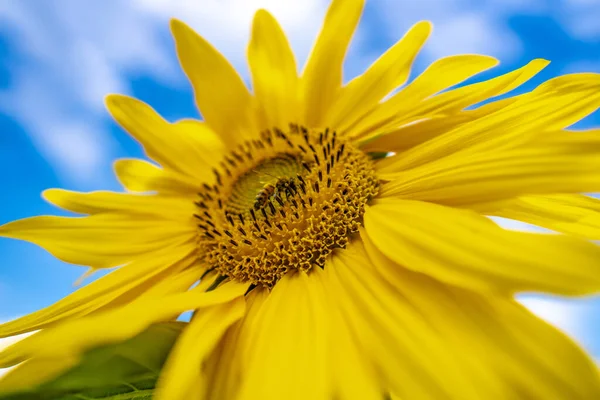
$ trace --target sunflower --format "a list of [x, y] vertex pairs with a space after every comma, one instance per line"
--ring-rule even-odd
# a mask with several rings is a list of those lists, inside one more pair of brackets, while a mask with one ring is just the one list
[[[600, 74], [573, 74], [555, 78], [522, 95], [487, 101], [521, 86], [549, 63], [539, 59], [505, 75], [454, 89], [446, 90], [497, 64], [496, 58], [462, 54], [438, 60], [406, 86], [410, 66], [432, 30], [430, 23], [420, 22], [361, 75], [342, 85], [342, 63], [362, 11], [363, 0], [333, 0], [319, 36], [300, 77], [288, 41], [275, 19], [263, 9], [255, 14], [248, 51], [253, 93], [223, 56], [184, 23], [174, 20], [171, 27], [182, 68], [192, 84], [202, 120], [164, 121], [149, 105], [125, 96], [111, 95], [106, 99], [108, 111], [122, 127], [141, 143], [152, 162], [134, 159], [117, 160], [114, 170], [126, 193], [101, 192], [81, 193], [55, 189], [44, 191], [44, 199], [81, 217], [39, 216], [0, 226], [0, 235], [35, 242], [60, 259], [96, 270], [116, 269], [45, 309], [0, 326], [0, 337], [41, 330], [0, 353], [0, 367], [18, 365], [0, 383], [1, 390], [10, 391], [50, 379], [76, 363], [87, 349], [135, 336], [154, 323], [173, 319], [192, 309], [194, 315], [170, 353], [156, 388], [155, 399], [570, 399], [600, 399], [599, 373], [587, 355], [562, 333], [537, 318], [513, 299], [521, 291], [583, 296], [600, 290], [600, 248], [590, 241], [600, 239], [600, 201], [580, 193], [600, 191], [600, 130], [568, 131], [564, 130], [600, 106]], [[503, 230], [487, 216], [509, 217], [553, 229], [554, 235]]]

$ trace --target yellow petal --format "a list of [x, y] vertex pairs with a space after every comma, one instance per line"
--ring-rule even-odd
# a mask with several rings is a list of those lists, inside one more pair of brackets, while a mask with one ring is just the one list
[[407, 34], [369, 67], [367, 71], [353, 80], [343, 88], [327, 119], [326, 125], [333, 127], [342, 126], [344, 122], [352, 118], [356, 120], [367, 113], [380, 102], [382, 98], [404, 83], [408, 77], [414, 60], [430, 34], [432, 27], [430, 22], [419, 22], [411, 28]]
[[243, 361], [248, 359], [250, 349], [247, 345], [248, 337], [254, 328], [257, 314], [268, 296], [268, 290], [263, 288], [255, 288], [245, 296], [246, 302], [246, 312], [242, 320], [232, 326], [222, 339], [217, 349], [206, 364], [207, 374], [209, 381], [208, 390], [205, 395], [208, 400], [226, 400], [236, 398], [241, 385], [242, 379], [246, 374]]
[[438, 116], [433, 119], [427, 120], [423, 123], [412, 124], [407, 127], [403, 127], [382, 136], [385, 141], [390, 144], [397, 139], [400, 145], [392, 146], [396, 148], [395, 152], [407, 149], [404, 141], [409, 141], [410, 147], [425, 142], [465, 123], [469, 122], [505, 107], [518, 99], [511, 98], [498, 101], [475, 110], [471, 110], [459, 113], [465, 108], [490, 98], [504, 94], [518, 87], [530, 79], [549, 64], [546, 60], [536, 59], [521, 68], [492, 79], [454, 89], [425, 100], [415, 105], [401, 115], [404, 120], [427, 115]]
[[[407, 310], [421, 320], [423, 324], [414, 324], [399, 319], [394, 321], [423, 341], [420, 348], [428, 349], [424, 344], [430, 341], [442, 344], [443, 350], [452, 361], [450, 368], [468, 377], [468, 385], [479, 393], [474, 399], [591, 399], [600, 396], [600, 379], [596, 368], [591, 360], [575, 345], [559, 331], [538, 319], [509, 297], [484, 295], [443, 284], [424, 275], [413, 273], [396, 264], [379, 252], [366, 235], [361, 234], [369, 261], [363, 260], [355, 268], [355, 275], [361, 277], [364, 283], [388, 310]], [[457, 383], [453, 394], [445, 398], [462, 400], [470, 397], [461, 392], [466, 388]], [[393, 387], [399, 398], [420, 398], [407, 391], [400, 381], [400, 388]], [[363, 315], [370, 324], [374, 306]], [[440, 368], [434, 368], [431, 373], [437, 374]], [[435, 360], [439, 356], [430, 354]]]
[[492, 209], [487, 212], [491, 215], [514, 219], [560, 232], [574, 235], [593, 240], [600, 240], [600, 199], [578, 194], [556, 194], [552, 195], [526, 196], [508, 200], [494, 204]]
[[600, 247], [586, 241], [562, 235], [548, 235], [504, 230], [486, 218], [472, 211], [455, 209], [424, 202], [383, 199], [367, 209], [365, 216], [365, 228], [370, 239], [381, 252], [397, 263], [409, 269], [429, 275], [447, 283], [477, 290], [501, 292], [538, 291], [572, 295], [595, 293], [600, 290]]
[[[495, 151], [504, 147], [511, 147], [515, 141], [528, 140], [531, 136], [523, 133], [536, 133], [540, 131], [557, 131], [568, 127], [597, 110], [600, 105], [600, 74], [571, 74], [557, 77], [542, 84], [532, 92], [521, 96], [520, 100], [483, 120], [481, 125], [475, 123], [474, 131], [479, 131], [475, 140], [469, 136], [471, 132], [461, 132], [460, 136], [471, 145], [465, 149], [471, 152], [479, 152], [485, 150]], [[485, 131], [483, 135], [481, 134], [482, 127]], [[503, 124], [501, 129], [497, 124]]]
[[[379, 133], [374, 136], [365, 138], [360, 145], [361, 149], [366, 152], [378, 152], [382, 151], [400, 153], [433, 139], [462, 125], [473, 121], [484, 116], [492, 113], [513, 103], [518, 98], [510, 98], [492, 102], [472, 110], [461, 111], [455, 114], [437, 116], [432, 118], [414, 122], [384, 133]], [[376, 167], [380, 170], [387, 166], [395, 163], [397, 159], [393, 157], [389, 157], [378, 162]]]
[[474, 153], [486, 151], [496, 152], [530, 141], [541, 132], [549, 132], [564, 129], [596, 110], [600, 105], [600, 74], [574, 74], [559, 77], [546, 82], [532, 92], [523, 96], [513, 104], [487, 116], [456, 128], [432, 140], [403, 153], [402, 158], [381, 172], [402, 171], [456, 153]]
[[227, 60], [209, 43], [181, 21], [171, 20], [171, 29], [176, 45], [177, 54], [182, 67], [193, 87], [197, 106], [204, 120], [210, 128], [217, 132], [225, 143], [236, 143], [251, 134], [255, 134], [250, 116], [251, 110], [251, 96], [239, 75]]
[[190, 177], [164, 170], [146, 161], [135, 159], [121, 159], [114, 162], [114, 167], [115, 173], [119, 181], [125, 189], [134, 192], [155, 192], [169, 194], [174, 194], [192, 196], [196, 196], [201, 186], [201, 182]]
[[[369, 139], [365, 139], [364, 144], [361, 149], [366, 152], [391, 152], [400, 153], [432, 139], [459, 126], [472, 120], [465, 112], [451, 116], [428, 119], [409, 124]], [[395, 157], [389, 157], [378, 163], [378, 169], [382, 170], [386, 166], [396, 162]]]
[[[344, 295], [332, 281], [331, 275], [316, 269], [314, 272], [321, 281], [327, 292], [328, 300], [322, 306], [327, 314], [327, 319], [330, 323], [330, 341], [328, 345], [330, 352], [333, 385], [336, 396], [333, 397], [348, 400], [381, 400], [381, 379], [377, 376], [370, 352], [362, 346], [356, 337], [356, 333], [361, 331], [363, 327], [355, 325], [356, 319], [354, 315], [344, 315], [342, 308], [338, 304]], [[326, 268], [336, 268], [331, 263]]]
[[48, 189], [43, 192], [44, 199], [57, 206], [76, 213], [87, 214], [117, 213], [122, 212], [146, 215], [159, 219], [185, 219], [197, 211], [196, 207], [192, 202], [185, 198], [171, 196], [141, 195], [103, 191], [85, 193], [58, 189]]
[[216, 278], [214, 271], [206, 272], [207, 267], [197, 262], [187, 268], [178, 270], [167, 278], [160, 280], [150, 287], [143, 293], [139, 297], [140, 301], [159, 298], [187, 291], [194, 285], [194, 290], [201, 292], [206, 292], [209, 287], [213, 285]]
[[227, 152], [227, 147], [220, 137], [216, 132], [209, 128], [206, 123], [195, 119], [182, 119], [172, 124], [172, 128], [177, 134], [178, 140], [181, 140], [189, 148], [188, 151], [196, 158], [201, 169], [195, 171], [193, 177], [210, 183], [214, 181], [214, 176], [212, 169], [220, 163]]
[[324, 123], [327, 114], [337, 96], [342, 84], [342, 65], [348, 47], [361, 15], [365, 0], [333, 0], [327, 12], [324, 23], [318, 38], [312, 50], [302, 75], [302, 87], [305, 118], [304, 122], [310, 127], [319, 127]]
[[288, 124], [298, 122], [299, 112], [299, 98], [298, 73], [295, 58], [285, 35], [278, 23], [266, 10], [259, 10], [255, 15], [253, 25], [252, 35], [248, 49], [248, 60], [252, 76], [252, 86], [259, 105], [259, 111], [261, 118], [259, 128], [263, 129], [276, 127], [287, 128]]
[[0, 352], [0, 368], [11, 366], [27, 359], [34, 358], [38, 359], [68, 356], [78, 356], [88, 349], [101, 345], [125, 340], [140, 333], [153, 323], [170, 320], [176, 317], [183, 312], [223, 304], [243, 295], [247, 289], [247, 285], [232, 283], [226, 283], [215, 290], [208, 292], [196, 289], [161, 297], [149, 296], [142, 298], [123, 307], [63, 323], [55, 327], [41, 331], [18, 342]]
[[0, 325], [0, 337], [6, 337], [40, 329], [65, 320], [83, 316], [101, 309], [116, 307], [131, 301], [161, 280], [170, 279], [172, 275], [195, 262], [195, 247], [191, 244], [187, 246], [178, 246], [165, 248], [148, 256], [142, 257], [94, 281], [62, 299], [50, 306], [17, 319]]
[[[369, 114], [360, 120], [348, 121], [339, 129], [353, 136], [359, 137], [376, 129], [394, 128], [411, 120], [403, 118], [403, 114], [412, 109], [415, 105], [427, 98], [438, 93], [496, 65], [498, 61], [492, 57], [476, 55], [458, 55], [440, 59], [433, 63], [420, 75], [413, 81], [389, 99], [382, 103]], [[424, 115], [415, 119], [421, 119], [427, 115]]]
[[238, 399], [242, 400], [259, 399], [267, 400], [291, 399], [330, 399], [330, 362], [327, 349], [328, 325], [323, 308], [326, 299], [324, 290], [320, 284], [303, 273], [285, 275], [276, 285], [256, 316], [255, 323], [256, 327], [249, 338], [248, 349], [250, 353]]
[[467, 107], [495, 96], [499, 96], [512, 90], [529, 80], [549, 64], [549, 61], [541, 59], [536, 59], [521, 68], [495, 78], [469, 85], [442, 93], [417, 105], [414, 109], [409, 111], [410, 114], [418, 115], [441, 114], [448, 114], [455, 113]]
[[108, 110], [117, 122], [143, 145], [147, 155], [165, 168], [199, 180], [204, 178], [199, 172], [206, 170], [208, 166], [203, 160], [203, 154], [215, 151], [214, 146], [217, 137], [207, 126], [200, 123], [194, 125], [194, 134], [189, 133], [191, 123], [187, 122], [182, 123], [178, 126], [167, 122], [148, 105], [136, 99], [120, 95], [108, 95], [106, 101]]
[[[381, 400], [381, 387], [369, 355], [362, 351], [355, 339], [351, 326], [347, 324], [341, 309], [337, 305], [337, 294], [329, 283], [321, 269], [313, 269], [305, 280], [308, 288], [296, 288], [301, 282], [293, 283], [294, 289], [287, 289], [285, 295], [293, 296], [297, 289], [301, 290], [298, 296], [286, 301], [278, 300], [279, 305], [273, 304], [276, 299], [267, 298], [266, 303], [261, 296], [249, 306], [249, 312], [239, 332], [239, 341], [235, 343], [227, 342], [231, 346], [235, 345], [238, 353], [243, 360], [238, 373], [243, 384], [242, 398], [254, 398], [249, 387], [260, 385], [259, 369], [245, 380], [247, 372], [256, 366], [257, 358], [262, 355], [256, 347], [257, 341], [266, 346], [272, 341], [274, 346], [270, 352], [279, 352], [279, 355], [269, 355], [282, 366], [287, 362], [284, 357], [295, 362], [306, 363], [306, 371], [311, 371], [309, 375], [324, 374], [314, 381], [315, 388], [308, 389], [296, 389], [299, 393], [293, 393], [292, 398], [335, 398], [350, 400]], [[304, 327], [282, 340], [271, 338], [273, 328], [277, 332], [292, 330], [303, 321], [294, 322], [293, 326], [286, 327], [280, 326], [287, 323], [287, 318], [280, 322], [273, 321], [277, 328], [272, 325], [265, 326], [264, 318], [280, 319], [284, 315], [303, 317], [307, 310], [309, 315]], [[287, 376], [293, 369], [302, 367], [302, 364], [297, 366], [285, 366], [283, 371], [279, 372], [284, 380], [294, 379]], [[310, 354], [299, 356], [296, 351], [305, 351], [310, 347], [312, 352], [317, 352], [318, 357], [311, 361], [307, 361]], [[266, 388], [269, 396], [274, 398], [285, 390], [294, 390], [294, 388], [283, 388], [272, 389]], [[318, 331], [318, 337], [309, 334], [309, 343], [299, 337], [306, 329]], [[314, 304], [309, 307], [303, 306], [309, 297]], [[281, 307], [268, 316], [269, 308]], [[320, 362], [326, 364], [315, 367], [313, 362]], [[236, 377], [228, 377], [233, 386]], [[215, 396], [224, 399], [233, 397]], [[287, 385], [285, 380], [279, 385]], [[267, 366], [261, 361], [260, 366]], [[295, 348], [302, 345], [302, 349]], [[313, 306], [317, 311], [312, 311]]]
[[[172, 350], [162, 372], [153, 397], [158, 400], [184, 399], [189, 398], [189, 393], [196, 392], [203, 393], [209, 384], [204, 373], [202, 373], [202, 367], [228, 328], [243, 316], [245, 307], [243, 297], [239, 297], [230, 302], [197, 311]], [[196, 399], [206, 398], [203, 396]]]
[[132, 215], [101, 214], [92, 216], [75, 218], [50, 216], [33, 217], [19, 220], [0, 226], [0, 236], [30, 241], [44, 248], [56, 257], [69, 263], [101, 268], [108, 268], [121, 265], [139, 256], [174, 244], [193, 243], [196, 232], [196, 226], [192, 216], [178, 221], [168, 221]]
[[72, 356], [58, 358], [29, 360], [8, 371], [5, 376], [0, 376], [0, 393], [5, 393], [18, 392], [24, 389], [30, 389], [49, 381], [59, 376], [65, 371], [70, 369], [77, 365], [79, 358]]
[[328, 287], [334, 287], [337, 294], [337, 303], [344, 311], [347, 320], [358, 340], [361, 348], [375, 364], [385, 389], [401, 394], [401, 398], [430, 400], [454, 398], [464, 400], [481, 398], [475, 396], [477, 392], [471, 383], [475, 376], [457, 364], [457, 357], [442, 339], [428, 325], [429, 321], [403, 299], [400, 293], [373, 276], [373, 267], [357, 244], [353, 243], [351, 250], [337, 253], [325, 270], [325, 274], [329, 275]]
[[577, 132], [555, 132], [538, 135], [528, 143], [516, 147], [475, 154], [459, 153], [406, 170], [388, 173], [388, 171], [397, 169], [399, 164], [405, 164], [405, 153], [400, 156], [397, 161], [380, 169], [378, 175], [381, 179], [391, 181], [383, 185], [380, 195], [436, 202], [449, 205], [462, 206], [516, 197], [521, 195], [563, 193], [592, 192], [600, 191], [600, 130]]

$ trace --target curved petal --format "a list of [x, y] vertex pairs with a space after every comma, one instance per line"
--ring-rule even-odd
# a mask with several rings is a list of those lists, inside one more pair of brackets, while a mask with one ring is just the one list
[[195, 196], [201, 187], [201, 183], [186, 176], [162, 169], [146, 161], [137, 159], [121, 159], [114, 162], [114, 168], [117, 178], [123, 187], [128, 190], [134, 192], [154, 192], [168, 194]]
[[[217, 305], [212, 307], [197, 311], [172, 350], [162, 372], [153, 397], [157, 400], [165, 400], [190, 398], [190, 393], [203, 393], [209, 384], [204, 373], [202, 373], [202, 367], [229, 327], [243, 317], [245, 309], [243, 295], [227, 303]], [[194, 398], [198, 399], [205, 398], [199, 396]]]
[[[136, 335], [153, 323], [170, 320], [184, 312], [212, 306], [228, 302], [243, 295], [247, 289], [247, 285], [229, 282], [222, 285], [216, 290], [206, 292], [204, 287], [198, 287], [188, 291], [174, 293], [165, 290], [162, 296], [145, 296], [123, 307], [63, 323], [50, 329], [43, 330], [16, 343], [0, 352], [0, 368], [8, 367], [30, 358], [47, 358], [82, 354], [85, 350], [104, 344], [121, 341]], [[187, 286], [200, 277], [202, 271], [196, 270], [185, 276]], [[166, 287], [173, 287], [178, 281], [166, 282]]]
[[331, 370], [327, 347], [328, 325], [323, 308], [325, 301], [324, 291], [319, 282], [309, 278], [305, 273], [286, 274], [278, 283], [258, 312], [255, 321], [255, 328], [248, 339], [248, 354], [247, 363], [238, 399], [242, 400], [257, 399], [271, 400], [288, 399], [330, 399]]
[[348, 251], [336, 253], [325, 270], [328, 287], [332, 287], [338, 295], [336, 299], [331, 300], [344, 311], [345, 318], [356, 333], [359, 346], [374, 363], [381, 379], [383, 388], [401, 394], [401, 398], [430, 400], [439, 399], [478, 399], [477, 392], [470, 381], [476, 377], [468, 367], [458, 364], [452, 349], [448, 349], [445, 341], [429, 328], [427, 320], [404, 301], [399, 293], [387, 289], [383, 283], [373, 279], [373, 267], [358, 244], [354, 242]]
[[485, 152], [496, 152], [522, 144], [536, 138], [540, 132], [551, 132], [566, 128], [596, 110], [600, 105], [600, 74], [573, 74], [558, 77], [544, 83], [532, 92], [522, 96], [518, 101], [489, 115], [458, 127], [436, 138], [406, 152], [392, 165], [387, 166], [383, 172], [403, 171], [449, 155], [461, 155]]
[[194, 243], [196, 228], [193, 216], [181, 220], [169, 221], [133, 215], [117, 214], [100, 214], [91, 216], [77, 218], [48, 216], [32, 217], [16, 221], [0, 226], [0, 236], [30, 241], [44, 248], [56, 257], [69, 263], [99, 268], [109, 268], [124, 264], [140, 256], [174, 244]]
[[157, 219], [185, 220], [197, 210], [193, 203], [188, 199], [174, 196], [142, 195], [105, 191], [87, 192], [89, 193], [71, 191], [60, 189], [47, 189], [42, 194], [44, 199], [57, 206], [70, 211], [81, 214], [126, 213], [134, 215], [141, 215], [150, 216]]
[[369, 238], [382, 253], [397, 263], [411, 270], [423, 273], [447, 283], [480, 291], [510, 293], [525, 291], [539, 291], [571, 295], [596, 293], [600, 291], [600, 247], [586, 241], [562, 235], [548, 235], [504, 230], [488, 219], [472, 211], [455, 209], [424, 202], [383, 199], [367, 209], [365, 216], [365, 228]]
[[[319, 279], [326, 291], [327, 300], [322, 306], [327, 314], [327, 319], [330, 324], [330, 341], [328, 345], [332, 366], [332, 380], [336, 398], [347, 400], [376, 400], [381, 399], [382, 389], [382, 379], [378, 376], [375, 364], [369, 351], [360, 343], [360, 337], [364, 327], [357, 323], [355, 316], [345, 314], [343, 308], [339, 303], [345, 294], [343, 289], [339, 289], [332, 281], [331, 275], [316, 268], [312, 273], [316, 276], [312, 279]], [[335, 268], [331, 262], [324, 269]]]
[[[207, 165], [204, 161], [204, 155], [215, 151], [215, 144], [218, 140], [215, 134], [206, 126], [200, 123], [194, 124], [187, 122], [176, 124], [171, 124], [165, 120], [146, 104], [136, 99], [120, 95], [109, 95], [106, 99], [108, 111], [119, 124], [142, 144], [149, 157], [157, 162], [167, 169], [198, 180], [204, 179], [201, 172], [207, 170]], [[195, 132], [189, 133], [193, 126]]]
[[285, 128], [291, 123], [297, 123], [299, 119], [299, 81], [295, 57], [284, 33], [275, 18], [265, 10], [260, 10], [255, 14], [251, 38], [248, 49], [248, 59], [252, 76], [252, 84], [258, 104], [260, 117], [259, 130], [276, 127]]
[[18, 342], [0, 352], [0, 368], [11, 366], [29, 359], [58, 358], [62, 357], [79, 356], [87, 350], [100, 345], [126, 340], [138, 334], [155, 322], [170, 320], [186, 311], [209, 307], [229, 302], [238, 297], [243, 296], [248, 286], [235, 283], [227, 283], [214, 290], [206, 293], [198, 288], [181, 293], [170, 294], [165, 296], [146, 296], [123, 307], [61, 324], [53, 328], [41, 331]]
[[217, 348], [206, 363], [206, 372], [210, 383], [207, 388], [208, 390], [202, 395], [211, 400], [227, 400], [236, 398], [242, 382], [242, 378], [245, 374], [244, 363], [249, 355], [248, 338], [254, 327], [257, 315], [269, 294], [269, 290], [262, 288], [255, 288], [245, 296], [246, 304], [246, 312], [242, 320], [232, 326], [221, 340]]
[[382, 186], [381, 196], [429, 201], [457, 206], [465, 206], [533, 194], [571, 193], [600, 191], [600, 130], [580, 132], [552, 132], [542, 135], [520, 146], [475, 154], [460, 153], [421, 165], [415, 168], [389, 173], [391, 169], [397, 170], [399, 164], [405, 164], [404, 153], [395, 163], [386, 165], [378, 171], [378, 175], [381, 179], [391, 181]]
[[346, 120], [367, 114], [379, 103], [382, 98], [404, 83], [408, 77], [414, 60], [432, 31], [432, 23], [423, 21], [414, 25], [407, 34], [371, 65], [367, 71], [350, 82], [347, 86], [343, 87], [326, 119], [326, 126], [335, 127], [342, 126]]
[[[462, 125], [483, 117], [514, 103], [518, 99], [513, 97], [489, 103], [476, 109], [463, 111], [454, 114], [438, 116], [410, 123], [388, 132], [383, 133], [379, 133], [374, 136], [368, 137], [361, 141], [359, 145], [364, 152], [390, 152], [401, 153], [428, 141], [432, 140]], [[379, 171], [388, 166], [393, 164], [398, 160], [393, 157], [389, 157], [379, 161], [377, 164]]]
[[[376, 332], [379, 338], [366, 344], [371, 347], [384, 340], [386, 334], [396, 329], [395, 340], [383, 342], [387, 345], [384, 351], [393, 354], [408, 337], [413, 337], [420, 356], [449, 362], [448, 368], [439, 373], [442, 365], [420, 371], [410, 368], [410, 352], [399, 358], [405, 364], [401, 367], [384, 364], [386, 355], [372, 351], [393, 381], [390, 389], [400, 398], [428, 398], [421, 395], [420, 390], [428, 394], [433, 392], [426, 375], [445, 375], [453, 372], [463, 374], [468, 380], [458, 380], [448, 396], [429, 396], [429, 398], [466, 399], [575, 399], [584, 400], [600, 396], [600, 376], [592, 361], [571, 341], [563, 334], [531, 314], [512, 298], [491, 295], [487, 296], [441, 283], [424, 275], [411, 272], [396, 264], [379, 252], [363, 231], [364, 248], [358, 254], [344, 257], [335, 272], [345, 284], [347, 296], [363, 302], [357, 301], [353, 315]], [[402, 379], [395, 372], [403, 368], [412, 376]], [[409, 380], [416, 383], [416, 389], [404, 384]]]
[[28, 360], [24, 362], [17, 367], [10, 370], [4, 375], [0, 376], [0, 395], [8, 394], [7, 398], [24, 398], [19, 395], [11, 396], [10, 393], [14, 393], [26, 390], [49, 381], [59, 376], [66, 371], [76, 366], [79, 362], [79, 358], [74, 356], [66, 356], [60, 358]]
[[228, 148], [219, 135], [209, 128], [205, 122], [193, 119], [183, 119], [172, 124], [173, 130], [177, 132], [177, 136], [189, 147], [189, 151], [193, 153], [193, 157], [197, 158], [200, 169], [194, 171], [193, 177], [204, 182], [211, 183], [215, 180], [211, 169], [218, 165], [226, 154]]
[[[327, 398], [336, 398], [348, 400], [380, 400], [382, 391], [380, 382], [367, 355], [363, 353], [354, 336], [355, 331], [345, 322], [339, 306], [330, 307], [337, 298], [337, 294], [325, 280], [323, 273], [320, 269], [315, 269], [307, 276], [306, 284], [315, 286], [319, 291], [301, 294], [299, 303], [292, 298], [277, 301], [269, 300], [269, 307], [282, 308], [289, 316], [297, 315], [298, 310], [309, 310], [304, 306], [306, 297], [314, 297], [315, 305], [319, 310], [314, 319], [306, 321], [308, 326], [302, 325], [302, 329], [319, 329], [320, 335], [318, 345], [322, 346], [322, 340], [326, 341], [326, 356], [329, 366], [331, 392]], [[269, 327], [263, 325], [266, 300], [270, 298], [266, 290], [255, 289], [248, 295], [247, 312], [241, 324], [232, 328], [209, 363], [212, 387], [206, 398], [213, 400], [252, 397], [251, 390], [256, 390], [263, 378], [258, 369], [250, 377], [248, 371], [260, 361], [255, 357], [262, 357], [257, 352], [256, 343], [265, 341], [264, 346], [268, 346], [267, 342], [273, 340]], [[276, 342], [267, 356], [270, 360], [277, 356], [273, 352], [283, 352], [279, 357], [287, 354], [289, 359], [297, 359], [296, 340], [301, 331], [287, 337], [277, 337]], [[304, 283], [298, 280], [289, 284], [294, 286], [293, 292], [299, 289], [304, 293]], [[286, 321], [271, 321], [277, 328], [278, 333], [286, 325]], [[271, 389], [270, 396], [275, 396], [284, 390], [277, 385], [277, 389]], [[303, 389], [293, 395], [303, 399], [307, 389]], [[239, 385], [245, 386], [245, 392], [238, 396]], [[285, 329], [291, 331], [300, 321]], [[283, 373], [294, 367], [285, 365]], [[291, 376], [283, 375], [282, 379], [295, 379]], [[302, 361], [308, 356], [300, 355]], [[258, 379], [253, 382], [246, 382], [251, 379]], [[322, 367], [318, 365], [318, 371], [322, 371]], [[313, 340], [315, 336], [307, 338]], [[281, 359], [281, 363], [288, 362]], [[271, 373], [276, 376], [277, 371]], [[269, 371], [274, 367], [270, 366]]]
[[438, 95], [426, 100], [419, 104], [413, 109], [408, 112], [412, 115], [449, 114], [455, 113], [467, 107], [496, 96], [504, 94], [518, 87], [529, 80], [549, 64], [549, 61], [541, 59], [535, 59], [523, 67], [492, 79], [458, 88]]
[[[401, 153], [421, 144], [434, 139], [444, 133], [473, 120], [466, 112], [455, 115], [426, 119], [405, 125], [391, 131], [364, 140], [365, 145], [361, 146], [361, 150], [369, 152], [388, 152]], [[377, 164], [379, 170], [384, 170], [386, 166], [393, 164], [397, 161], [394, 157], [389, 157], [382, 160]]]
[[325, 121], [326, 116], [335, 99], [342, 84], [342, 65], [347, 49], [360, 18], [365, 0], [333, 0], [328, 10], [320, 33], [307, 62], [302, 75], [302, 86], [304, 113], [304, 122], [310, 127], [320, 127]]
[[[389, 99], [382, 103], [366, 116], [346, 121], [339, 129], [354, 137], [360, 137], [377, 129], [392, 128], [409, 121], [397, 118], [410, 110], [418, 103], [438, 93], [496, 65], [499, 61], [493, 57], [477, 55], [458, 55], [439, 59], [429, 66], [423, 73], [401, 90], [395, 94]], [[420, 116], [419, 120], [427, 116]]]
[[[25, 391], [40, 384], [45, 383], [61, 375], [67, 369], [81, 361], [81, 356], [90, 349], [107, 344], [124, 341], [136, 335], [155, 322], [159, 322], [172, 319], [181, 313], [173, 310], [174, 316], [143, 322], [141, 327], [135, 325], [140, 323], [139, 318], [132, 320], [134, 332], [128, 333], [119, 326], [114, 329], [117, 337], [105, 333], [107, 329], [111, 329], [110, 323], [98, 330], [98, 334], [104, 337], [97, 338], [85, 331], [81, 332], [82, 336], [75, 339], [69, 339], [66, 335], [68, 328], [75, 329], [70, 336], [81, 333], [75, 328], [81, 319], [65, 323], [54, 328], [49, 328], [34, 335], [32, 340], [27, 342], [25, 346], [12, 346], [0, 354], [0, 366], [3, 362], [17, 364], [19, 358], [25, 359], [13, 369], [4, 378], [0, 378], [0, 393], [15, 391]], [[203, 269], [193, 267], [176, 273], [168, 279], [162, 279], [135, 300], [136, 304], [142, 306], [147, 305], [152, 306], [148, 299], [161, 299], [172, 300], [171, 294], [179, 294], [187, 290], [200, 279]], [[106, 323], [109, 318], [126, 314], [122, 309], [131, 308], [131, 303], [126, 306], [100, 314]], [[57, 346], [62, 349], [63, 353], [51, 351], [41, 351], [35, 346], [43, 346], [44, 342], [50, 347], [52, 342], [58, 342]], [[213, 280], [203, 278], [201, 282], [194, 289], [198, 294], [205, 291]], [[98, 314], [83, 320], [93, 323], [99, 323]], [[37, 371], [45, 366], [49, 368], [43, 372]], [[63, 341], [70, 341], [76, 342], [64, 345]], [[124, 321], [112, 321], [120, 325]], [[184, 296], [179, 296], [180, 302]], [[214, 305], [209, 302], [209, 306]]]
[[196, 262], [195, 247], [191, 243], [188, 247], [180, 245], [164, 248], [160, 251], [138, 259], [81, 288], [52, 305], [12, 321], [0, 325], [0, 337], [7, 337], [48, 327], [63, 321], [84, 316], [102, 309], [113, 308], [129, 303], [162, 280], [169, 279], [175, 274]]
[[[408, 120], [423, 116], [432, 116], [433, 127], [425, 125], [427, 131], [418, 136], [422, 140], [425, 135], [425, 139], [429, 140], [458, 126], [482, 117], [508, 105], [517, 100], [517, 98], [510, 98], [495, 102], [495, 106], [487, 105], [478, 109], [459, 113], [465, 108], [483, 101], [509, 92], [518, 87], [529, 80], [549, 64], [548, 60], [536, 59], [521, 68], [495, 78], [451, 90], [420, 102], [399, 116], [403, 120]], [[401, 140], [411, 133], [410, 129], [420, 124], [414, 124], [408, 126], [409, 132], [404, 132], [402, 128], [383, 136], [394, 135], [388, 138], [390, 142], [396, 138]], [[445, 130], [441, 132], [439, 124], [447, 121], [450, 123], [444, 126]], [[363, 140], [369, 140], [367, 135]], [[436, 130], [431, 133], [430, 128]], [[421, 140], [417, 144], [427, 141]]]
[[205, 122], [227, 143], [236, 143], [251, 135], [256, 134], [251, 117], [252, 109], [252, 99], [243, 81], [229, 62], [209, 43], [181, 21], [171, 20], [171, 29], [176, 45], [177, 54], [182, 67], [193, 87], [197, 106]]
[[554, 195], [525, 196], [492, 204], [485, 212], [486, 214], [518, 220], [560, 232], [578, 236], [585, 239], [600, 240], [600, 199], [578, 194], [552, 194]]

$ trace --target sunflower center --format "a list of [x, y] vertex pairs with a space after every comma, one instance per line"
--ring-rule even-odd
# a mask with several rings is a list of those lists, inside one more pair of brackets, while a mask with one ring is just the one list
[[293, 270], [307, 271], [316, 266], [323, 267], [327, 256], [336, 248], [345, 248], [350, 235], [359, 229], [366, 203], [377, 193], [379, 185], [370, 158], [361, 151], [329, 130], [314, 132], [292, 125], [288, 133], [277, 130], [263, 132], [259, 140], [247, 141], [225, 157], [219, 168], [214, 170], [216, 185], [205, 184], [197, 203], [199, 226], [198, 244], [200, 257], [222, 275], [238, 281], [271, 287], [286, 273]]
[[275, 202], [277, 197], [285, 197], [288, 186], [295, 177], [302, 172], [302, 163], [300, 159], [291, 154], [283, 154], [270, 159], [265, 160], [250, 171], [243, 174], [234, 185], [228, 201], [228, 212], [233, 214], [246, 213], [252, 208], [257, 211], [264, 207], [269, 201]]

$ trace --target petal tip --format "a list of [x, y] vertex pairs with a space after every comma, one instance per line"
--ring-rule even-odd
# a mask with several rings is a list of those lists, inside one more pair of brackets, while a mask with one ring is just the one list
[[550, 64], [551, 62], [552, 61], [542, 58], [537, 58], [532, 61], [538, 64], [546, 66]]
[[500, 60], [495, 57], [491, 56], [485, 56], [487, 60], [490, 64], [491, 67], [496, 66], [500, 64]]
[[50, 189], [46, 189], [42, 191], [41, 196], [46, 202], [53, 204], [56, 197], [61, 191], [61, 189], [51, 188]]
[[109, 110], [114, 107], [118, 106], [131, 99], [130, 97], [122, 94], [110, 93], [112, 94], [107, 94], [104, 98], [104, 102], [107, 109]]
[[22, 220], [13, 220], [15, 221], [10, 221], [3, 224], [0, 224], [0, 237], [4, 237], [8, 238], [19, 239], [18, 233], [17, 232], [19, 231], [18, 227]]
[[423, 30], [427, 35], [430, 35], [433, 30], [434, 26], [433, 22], [428, 20], [424, 20], [417, 22], [414, 27], [418, 27], [418, 28]]
[[175, 42], [176, 47], [179, 51], [180, 47], [186, 43], [196, 43], [198, 39], [202, 40], [203, 39], [191, 26], [184, 22], [176, 18], [172, 18], [169, 22], [172, 36]]
[[176, 36], [184, 31], [188, 29], [190, 29], [188, 25], [182, 21], [176, 18], [171, 18], [169, 21], [169, 25], [172, 33], [175, 37]]
[[131, 159], [123, 158], [119, 158], [121, 159], [117, 159], [112, 162], [112, 166], [113, 170], [117, 171], [121, 171], [125, 169], [127, 164], [131, 161]]
[[262, 18], [271, 18], [273, 17], [271, 13], [267, 10], [263, 8], [261, 8], [257, 10], [254, 15], [254, 20], [256, 20]]

